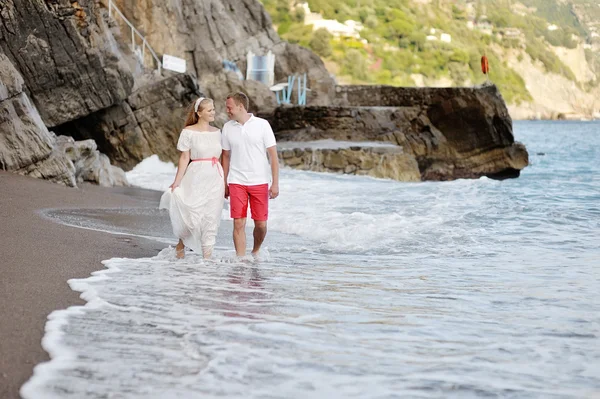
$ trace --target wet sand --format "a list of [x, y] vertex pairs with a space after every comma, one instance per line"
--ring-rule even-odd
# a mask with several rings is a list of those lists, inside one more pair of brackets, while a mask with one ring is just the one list
[[[88, 277], [91, 272], [104, 268], [100, 261], [114, 257], [136, 258], [154, 256], [167, 244], [130, 235], [119, 235], [67, 226], [56, 222], [47, 216], [49, 208], [77, 208], [90, 209], [126, 207], [155, 209], [159, 201], [160, 193], [149, 190], [128, 188], [104, 188], [85, 184], [76, 189], [64, 187], [57, 184], [0, 171], [0, 399], [20, 398], [18, 392], [22, 384], [31, 376], [35, 364], [48, 360], [48, 355], [41, 346], [47, 315], [53, 311], [84, 303], [66, 282], [70, 279]], [[148, 219], [140, 208], [139, 220]]]

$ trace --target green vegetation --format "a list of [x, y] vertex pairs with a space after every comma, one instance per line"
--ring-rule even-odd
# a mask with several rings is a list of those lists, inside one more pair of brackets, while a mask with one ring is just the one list
[[[442, 80], [450, 80], [457, 85], [477, 84], [485, 80], [480, 67], [481, 56], [485, 54], [489, 58], [491, 80], [498, 85], [507, 102], [516, 103], [531, 100], [523, 79], [504, 62], [504, 54], [511, 49], [518, 52], [518, 60], [522, 61], [525, 54], [542, 63], [547, 71], [575, 80], [574, 74], [555, 54], [548, 46], [562, 46], [574, 49], [586, 32], [570, 9], [571, 5], [555, 0], [520, 0], [526, 7], [537, 7], [536, 13], [517, 13], [512, 9], [508, 0], [477, 0], [473, 7], [467, 7], [466, 0], [434, 0], [429, 4], [418, 4], [410, 0], [307, 0], [312, 12], [320, 13], [325, 19], [333, 19], [343, 23], [347, 20], [360, 21], [363, 25], [359, 38], [336, 38], [324, 29], [313, 31], [311, 25], [304, 25], [304, 9], [292, 0], [262, 0], [278, 32], [283, 39], [310, 48], [332, 65], [337, 65], [337, 77], [343, 81], [358, 84], [414, 85], [417, 78], [432, 83]], [[440, 40], [441, 32], [451, 34], [451, 42], [447, 43]], [[467, 26], [469, 20], [480, 24], [471, 30]], [[548, 30], [549, 23], [557, 25], [558, 29]], [[590, 0], [574, 0], [584, 2]]]

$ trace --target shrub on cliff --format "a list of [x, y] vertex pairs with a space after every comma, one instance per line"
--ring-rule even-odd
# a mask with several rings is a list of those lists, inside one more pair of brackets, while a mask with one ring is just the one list
[[332, 36], [325, 28], [320, 28], [313, 32], [312, 37], [309, 43], [309, 47], [317, 54], [322, 57], [328, 57], [332, 55], [332, 51], [331, 42]]

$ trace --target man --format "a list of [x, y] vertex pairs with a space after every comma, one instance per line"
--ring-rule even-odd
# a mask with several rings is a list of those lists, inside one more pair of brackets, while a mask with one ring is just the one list
[[[267, 232], [268, 206], [269, 199], [275, 199], [279, 193], [279, 175], [278, 160], [275, 137], [269, 122], [248, 112], [249, 104], [249, 98], [243, 93], [236, 93], [228, 96], [226, 102], [226, 111], [231, 120], [225, 124], [222, 130], [223, 166], [225, 182], [225, 198], [230, 197], [230, 208], [231, 216], [234, 220], [233, 238], [237, 256], [244, 256], [246, 252], [246, 236], [245, 231], [248, 203], [251, 209], [251, 215], [255, 225], [253, 234], [254, 240], [252, 255], [257, 256]], [[268, 184], [272, 181], [270, 189]]]

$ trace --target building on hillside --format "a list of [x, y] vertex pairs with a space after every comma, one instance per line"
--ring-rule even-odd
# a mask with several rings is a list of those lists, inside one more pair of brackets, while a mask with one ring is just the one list
[[516, 28], [502, 28], [497, 30], [497, 38], [507, 43], [512, 45], [512, 47], [520, 47], [524, 48], [526, 45], [526, 40], [525, 36], [520, 29]]
[[523, 4], [519, 2], [513, 2], [511, 5], [511, 11], [518, 15], [523, 16], [534, 14], [537, 10], [537, 8], [535, 7], [528, 7]]
[[336, 37], [352, 37], [360, 40], [360, 32], [363, 28], [362, 23], [352, 20], [348, 20], [342, 23], [336, 20], [323, 19], [322, 15], [319, 13], [315, 13], [310, 10], [308, 3], [302, 3], [301, 6], [304, 10], [305, 15], [304, 24], [313, 26], [313, 30], [323, 28]]
[[483, 15], [476, 21], [475, 22], [475, 28], [482, 33], [488, 35], [492, 35], [493, 33], [493, 25], [489, 21], [485, 15]]

